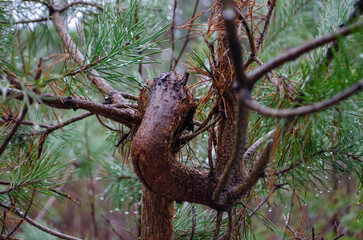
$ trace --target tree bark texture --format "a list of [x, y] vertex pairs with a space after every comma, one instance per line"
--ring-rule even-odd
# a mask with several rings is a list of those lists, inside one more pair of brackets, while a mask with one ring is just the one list
[[153, 240], [172, 239], [173, 235], [173, 224], [174, 206], [174, 202], [158, 195], [147, 188], [143, 186], [142, 199], [142, 205], [141, 228], [141, 239], [149, 240]]
[[[215, 188], [217, 184], [216, 179], [207, 171], [199, 171], [193, 168], [185, 166], [177, 160], [177, 153], [181, 146], [179, 139], [181, 134], [188, 125], [192, 121], [196, 105], [191, 92], [186, 85], [188, 75], [183, 76], [174, 72], [167, 72], [149, 82], [147, 87], [141, 91], [139, 99], [139, 112], [142, 118], [141, 124], [134, 130], [135, 134], [132, 143], [132, 147], [131, 151], [134, 170], [144, 186], [143, 197], [142, 233], [143, 239], [172, 239], [164, 234], [172, 232], [172, 210], [170, 209], [173, 201], [181, 202], [185, 201], [202, 204], [218, 210], [226, 210], [231, 206], [219, 206], [213, 202], [212, 197]], [[163, 238], [159, 238], [155, 236], [164, 236]], [[164, 209], [164, 213], [158, 213]], [[164, 228], [169, 226], [168, 231]], [[166, 225], [163, 227], [157, 225]]]

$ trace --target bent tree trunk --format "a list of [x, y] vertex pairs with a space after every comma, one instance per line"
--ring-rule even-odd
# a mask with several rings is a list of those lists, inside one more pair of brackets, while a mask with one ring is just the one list
[[134, 169], [144, 186], [142, 202], [142, 211], [143, 209], [141, 232], [142, 239], [172, 239], [172, 231], [173, 201], [186, 201], [206, 205], [218, 210], [227, 210], [231, 205], [221, 206], [216, 205], [212, 200], [212, 195], [217, 183], [210, 173], [206, 171], [200, 171], [183, 165], [177, 161], [177, 153], [182, 145], [179, 140], [182, 132], [192, 120], [195, 110], [195, 103], [191, 92], [186, 85], [188, 75], [183, 76], [174, 72], [170, 72], [164, 74], [148, 83], [148, 87], [141, 91], [139, 103], [139, 111], [143, 120], [136, 130], [132, 143], [132, 158]]

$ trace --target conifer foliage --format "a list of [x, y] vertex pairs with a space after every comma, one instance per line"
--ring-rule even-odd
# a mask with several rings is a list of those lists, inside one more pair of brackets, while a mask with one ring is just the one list
[[260, 239], [276, 236], [280, 239], [338, 239], [345, 236], [355, 239], [362, 238], [363, 137], [362, 132], [363, 108], [363, 1], [345, 0], [196, 0], [138, 0], [94, 1], [15, 0], [0, 2], [0, 217], [1, 239]]

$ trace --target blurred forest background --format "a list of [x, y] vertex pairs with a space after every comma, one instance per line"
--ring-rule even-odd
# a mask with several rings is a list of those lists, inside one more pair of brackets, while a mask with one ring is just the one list
[[[51, 108], [35, 105], [27, 113], [28, 125], [22, 123], [0, 159], [0, 202], [8, 206], [13, 199], [19, 208], [35, 221], [61, 232], [84, 239], [137, 239], [139, 235], [141, 184], [133, 171], [130, 160], [130, 143], [127, 139], [128, 127], [101, 116], [84, 116], [83, 120], [50, 131], [42, 147], [44, 154], [37, 159], [37, 144], [46, 126], [55, 126], [84, 112]], [[273, 165], [279, 170], [292, 167], [275, 182], [266, 177], [256, 185], [251, 198], [245, 203], [247, 209], [253, 210], [272, 189], [271, 195], [261, 208], [249, 217], [245, 215], [242, 207], [235, 209], [241, 219], [240, 233], [241, 239], [311, 239], [313, 235], [333, 240], [343, 234], [342, 239], [363, 239], [362, 199], [363, 139], [362, 135], [363, 105], [361, 92], [352, 98], [323, 112], [301, 118], [290, 130], [276, 156]], [[210, 51], [206, 42], [214, 44], [215, 34], [206, 38], [207, 25], [212, 8], [217, 1], [205, 0], [140, 0], [134, 1], [119, 0], [115, 1], [87, 1], [69, 6], [62, 14], [69, 32], [88, 61], [113, 87], [136, 96], [146, 81], [173, 69], [180, 73], [191, 72], [189, 83], [197, 100], [203, 103], [198, 106], [198, 121], [203, 121], [213, 104], [207, 97], [210, 83], [202, 74], [210, 68]], [[83, 81], [84, 75], [77, 75], [77, 66], [65, 51], [58, 34], [49, 18], [49, 10], [43, 1], [15, 1], [0, 1], [0, 82], [2, 90], [14, 85], [4, 76], [11, 71], [21, 78], [20, 87], [30, 86], [42, 92], [47, 91], [66, 96], [78, 96], [101, 103], [106, 101], [89, 82]], [[312, 76], [302, 91], [302, 80], [309, 76], [325, 54], [328, 46], [312, 51], [273, 72], [275, 78], [285, 79], [288, 90], [276, 91], [272, 82], [264, 80], [254, 92], [262, 103], [274, 107], [293, 106], [294, 99], [299, 93], [303, 103], [313, 103], [344, 89], [363, 77], [363, 30], [339, 41], [339, 53], [334, 55], [328, 74], [320, 72]], [[259, 58], [266, 62], [290, 48], [339, 29], [340, 24], [345, 23], [354, 7], [354, 0], [278, 0], [270, 24]], [[195, 228], [194, 239], [212, 239], [215, 224], [216, 212], [200, 205], [185, 203], [176, 204], [174, 223], [175, 239], [188, 239], [193, 224]], [[2, 237], [19, 227], [12, 237], [23, 239], [59, 239], [25, 222], [19, 225], [20, 218], [9, 209], [2, 208], [1, 219]], [[194, 138], [182, 152], [181, 161], [201, 169], [207, 168], [209, 132], [207, 131]], [[6, 99], [3, 93], [1, 97], [0, 142], [4, 141], [11, 128], [12, 121], [24, 104], [14, 98]], [[250, 144], [272, 130], [276, 124], [286, 125], [288, 120], [278, 120], [251, 114], [249, 128]], [[259, 0], [249, 7], [256, 16], [267, 14], [269, 1]], [[223, 214], [221, 232], [226, 231], [228, 216]], [[74, 1], [54, 1], [62, 7]], [[35, 78], [40, 65], [43, 77]], [[250, 25], [257, 26], [259, 20], [257, 16]], [[259, 64], [253, 63], [248, 71], [253, 70]], [[27, 162], [37, 162], [35, 167]], [[38, 161], [24, 161], [33, 158]], [[248, 46], [248, 38], [243, 42]]]

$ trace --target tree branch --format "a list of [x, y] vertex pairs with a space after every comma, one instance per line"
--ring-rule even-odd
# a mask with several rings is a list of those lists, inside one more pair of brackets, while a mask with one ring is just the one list
[[290, 109], [273, 109], [265, 106], [252, 99], [248, 91], [240, 91], [240, 95], [244, 102], [245, 106], [263, 115], [268, 116], [279, 118], [285, 118], [292, 117], [301, 116], [313, 113], [318, 112], [327, 108], [342, 101], [361, 90], [363, 87], [363, 78], [359, 82], [353, 85], [347, 89], [330, 98], [312, 105]]
[[272, 70], [277, 68], [286, 63], [292, 61], [296, 59], [300, 56], [308, 52], [340, 38], [342, 36], [347, 36], [355, 32], [363, 27], [363, 21], [360, 21], [349, 26], [341, 28], [336, 32], [322, 37], [314, 40], [309, 41], [297, 47], [293, 48], [289, 50], [267, 63], [263, 65], [256, 70], [252, 72], [247, 75], [250, 85], [254, 85], [261, 77]]
[[[56, 11], [52, 6], [50, 13], [51, 19], [54, 25], [56, 30], [60, 37], [63, 43], [66, 50], [70, 53], [72, 57], [75, 62], [83, 64], [85, 60], [84, 56], [82, 54], [68, 32], [62, 19], [60, 15], [60, 10]], [[111, 87], [107, 81], [103, 79], [95, 69], [91, 69], [86, 75], [95, 87], [96, 86], [99, 91], [111, 97], [112, 101], [116, 103], [125, 103], [126, 101], [120, 92], [116, 91], [115, 89]]]
[[[213, 195], [213, 201], [219, 204], [225, 204], [227, 200], [227, 195], [228, 187], [230, 187], [232, 181], [235, 177], [241, 163], [241, 159], [244, 153], [244, 148], [246, 144], [247, 129], [248, 123], [248, 110], [244, 105], [242, 99], [238, 98], [238, 110], [236, 131], [235, 138], [235, 143], [232, 157], [227, 164]], [[223, 16], [228, 39], [229, 45], [229, 52], [233, 61], [235, 82], [237, 83], [237, 89], [245, 89], [246, 91], [251, 90], [250, 86], [248, 84], [248, 80], [245, 74], [242, 56], [242, 49], [237, 36], [235, 22], [236, 14], [233, 2], [233, 0], [222, 0], [223, 10]], [[242, 163], [242, 175], [245, 176], [246, 172], [245, 165]]]
[[30, 224], [39, 229], [54, 236], [58, 237], [62, 239], [73, 240], [80, 240], [82, 239], [78, 238], [68, 235], [58, 232], [40, 224], [35, 221], [27, 216], [24, 215], [20, 213], [20, 211], [16, 208], [6, 205], [0, 202], [0, 206], [7, 209], [12, 209], [15, 214], [24, 219]]
[[264, 151], [255, 165], [250, 174], [245, 181], [245, 182], [232, 192], [233, 197], [232, 195], [233, 200], [239, 199], [242, 196], [249, 192], [252, 188], [263, 175], [263, 173], [270, 159], [271, 154], [273, 146], [273, 140], [270, 140], [267, 145]]
[[257, 40], [256, 51], [256, 52], [258, 51], [260, 47], [263, 42], [264, 38], [269, 26], [270, 21], [272, 14], [273, 11], [276, 5], [276, 1], [278, 0], [271, 0], [273, 1], [268, 1], [270, 2], [270, 6], [267, 14], [265, 18], [265, 22], [263, 30], [260, 35], [259, 39]]
[[28, 110], [27, 106], [25, 103], [20, 113], [18, 118], [15, 123], [14, 127], [12, 128], [10, 132], [6, 137], [3, 143], [1, 144], [0, 149], [0, 156], [1, 156], [7, 146], [10, 142], [12, 138], [18, 129], [22, 122]]
[[245, 152], [243, 156], [243, 161], [246, 163], [250, 160], [253, 154], [255, 154], [262, 144], [274, 134], [275, 130], [276, 129], [274, 129], [263, 136], [250, 146]]
[[79, 1], [75, 1], [73, 2], [68, 4], [58, 10], [59, 12], [63, 12], [72, 7], [77, 5], [81, 5], [90, 6], [96, 8], [101, 11], [103, 11], [103, 7], [98, 4], [93, 3], [89, 2]]
[[[54, 108], [65, 109], [71, 109], [75, 110], [80, 109], [86, 110], [94, 114], [100, 115], [113, 120], [117, 122], [121, 123], [129, 127], [135, 123], [139, 123], [140, 121], [139, 117], [135, 114], [131, 114], [123, 109], [114, 108], [108, 105], [98, 103], [85, 100], [79, 98], [65, 97], [59, 97], [46, 93], [41, 95], [37, 95], [36, 99], [40, 103], [47, 105]], [[11, 97], [15, 98], [19, 100], [23, 100], [24, 96], [24, 92], [18, 90], [12, 89], [8, 89], [4, 92], [6, 97]], [[3, 90], [0, 95], [4, 94]]]

